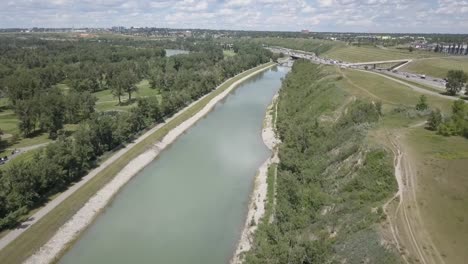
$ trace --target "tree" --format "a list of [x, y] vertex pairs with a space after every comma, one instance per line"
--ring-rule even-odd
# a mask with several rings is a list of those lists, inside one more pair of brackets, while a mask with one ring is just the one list
[[0, 129], [0, 151], [4, 151], [3, 150], [6, 146], [6, 141], [3, 140], [2, 135], [4, 135], [4, 133], [2, 129]]
[[432, 111], [427, 122], [427, 128], [433, 131], [436, 131], [440, 125], [442, 123], [443, 119], [440, 109], [436, 109]]
[[121, 104], [121, 96], [123, 96], [124, 92], [123, 86], [120, 84], [121, 80], [118, 75], [115, 75], [115, 74], [108, 80], [108, 84], [111, 90], [113, 95], [118, 98], [119, 104]]
[[427, 97], [425, 95], [421, 95], [419, 98], [419, 102], [416, 105], [416, 110], [421, 111], [423, 111], [427, 109], [428, 107], [427, 101]]
[[413, 52], [414, 50], [415, 49], [411, 46], [409, 46], [409, 49], [408, 47], [409, 52]]
[[451, 95], [456, 95], [461, 90], [468, 78], [465, 72], [461, 70], [450, 70], [447, 75], [447, 79], [446, 88], [447, 92]]
[[64, 121], [65, 117], [65, 105], [64, 98], [60, 91], [57, 88], [50, 91], [42, 96], [41, 101], [42, 101], [41, 108], [41, 126], [49, 132], [49, 136], [54, 139], [57, 135], [57, 131], [63, 128]]
[[18, 127], [23, 135], [28, 136], [35, 130], [38, 117], [38, 106], [34, 100], [17, 100], [15, 107], [15, 112], [19, 120]]
[[466, 112], [466, 105], [463, 99], [459, 99], [459, 100], [453, 102], [452, 108], [452, 112], [454, 116], [459, 116], [463, 118]]

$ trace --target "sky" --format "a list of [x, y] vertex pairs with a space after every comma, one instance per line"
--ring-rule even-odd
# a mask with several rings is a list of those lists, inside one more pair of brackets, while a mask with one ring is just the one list
[[295, 31], [306, 29], [315, 32], [350, 32], [448, 33], [468, 33], [468, 0], [171, 0], [79, 0], [0, 0], [0, 28], [59, 27], [107, 27], [116, 26], [190, 28], [248, 30]]

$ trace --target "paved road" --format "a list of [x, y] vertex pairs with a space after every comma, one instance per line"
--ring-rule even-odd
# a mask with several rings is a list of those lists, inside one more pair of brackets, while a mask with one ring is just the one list
[[386, 71], [383, 73], [390, 75], [410, 81], [420, 83], [424, 85], [427, 85], [439, 90], [444, 91], [445, 91], [445, 82], [443, 79], [427, 76], [425, 78], [421, 78], [421, 75], [402, 71], [395, 71], [397, 72], [390, 71]]

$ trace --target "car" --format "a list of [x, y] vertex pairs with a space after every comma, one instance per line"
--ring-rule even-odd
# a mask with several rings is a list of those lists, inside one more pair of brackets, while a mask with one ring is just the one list
[[410, 78], [410, 76], [408, 75], [406, 75], [406, 78]]

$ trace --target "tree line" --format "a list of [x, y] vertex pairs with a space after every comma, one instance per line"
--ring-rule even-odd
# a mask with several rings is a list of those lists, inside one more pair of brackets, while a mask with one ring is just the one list
[[[210, 41], [197, 41], [197, 45], [193, 45], [191, 53], [167, 58], [163, 57], [165, 51], [156, 47], [146, 51], [103, 44], [81, 42], [52, 44], [38, 40], [37, 48], [33, 49], [23, 47], [9, 55], [10, 65], [17, 67], [2, 77], [2, 83], [11, 104], [20, 121], [20, 129], [25, 135], [37, 129], [48, 131], [56, 140], [39, 151], [29, 160], [13, 161], [0, 170], [0, 230], [15, 226], [27, 212], [45, 202], [52, 195], [65, 189], [73, 182], [78, 180], [97, 164], [101, 155], [112, 150], [130, 140], [149, 127], [161, 122], [165, 119], [214, 89], [223, 81], [243, 71], [269, 61], [273, 56], [271, 52], [253, 44], [245, 43], [236, 44], [237, 56], [224, 59], [221, 47]], [[111, 89], [115, 96], [119, 97], [126, 93], [130, 100], [136, 84], [144, 78], [149, 78], [152, 88], [161, 92], [161, 99], [155, 95], [137, 99], [136, 106], [127, 111], [116, 111], [98, 112], [94, 110], [95, 99], [92, 93], [96, 89]], [[41, 66], [27, 68], [20, 54], [29, 54], [29, 51], [38, 56]], [[63, 73], [60, 78], [54, 79], [46, 84], [48, 76], [34, 73], [48, 67], [52, 67]], [[62, 132], [61, 128], [65, 122], [78, 123], [78, 130], [69, 136]], [[74, 56], [72, 51], [77, 51], [78, 61], [58, 67], [53, 62]], [[77, 85], [71, 85], [70, 91], [65, 92], [55, 86], [57, 82], [81, 83]], [[84, 54], [96, 52], [97, 60], [83, 60]], [[123, 50], [126, 55], [111, 52], [114, 49]], [[16, 82], [10, 74], [23, 77]], [[79, 72], [65, 70], [67, 65]], [[33, 50], [42, 50], [36, 54]], [[3, 49], [11, 49], [8, 45]]]

